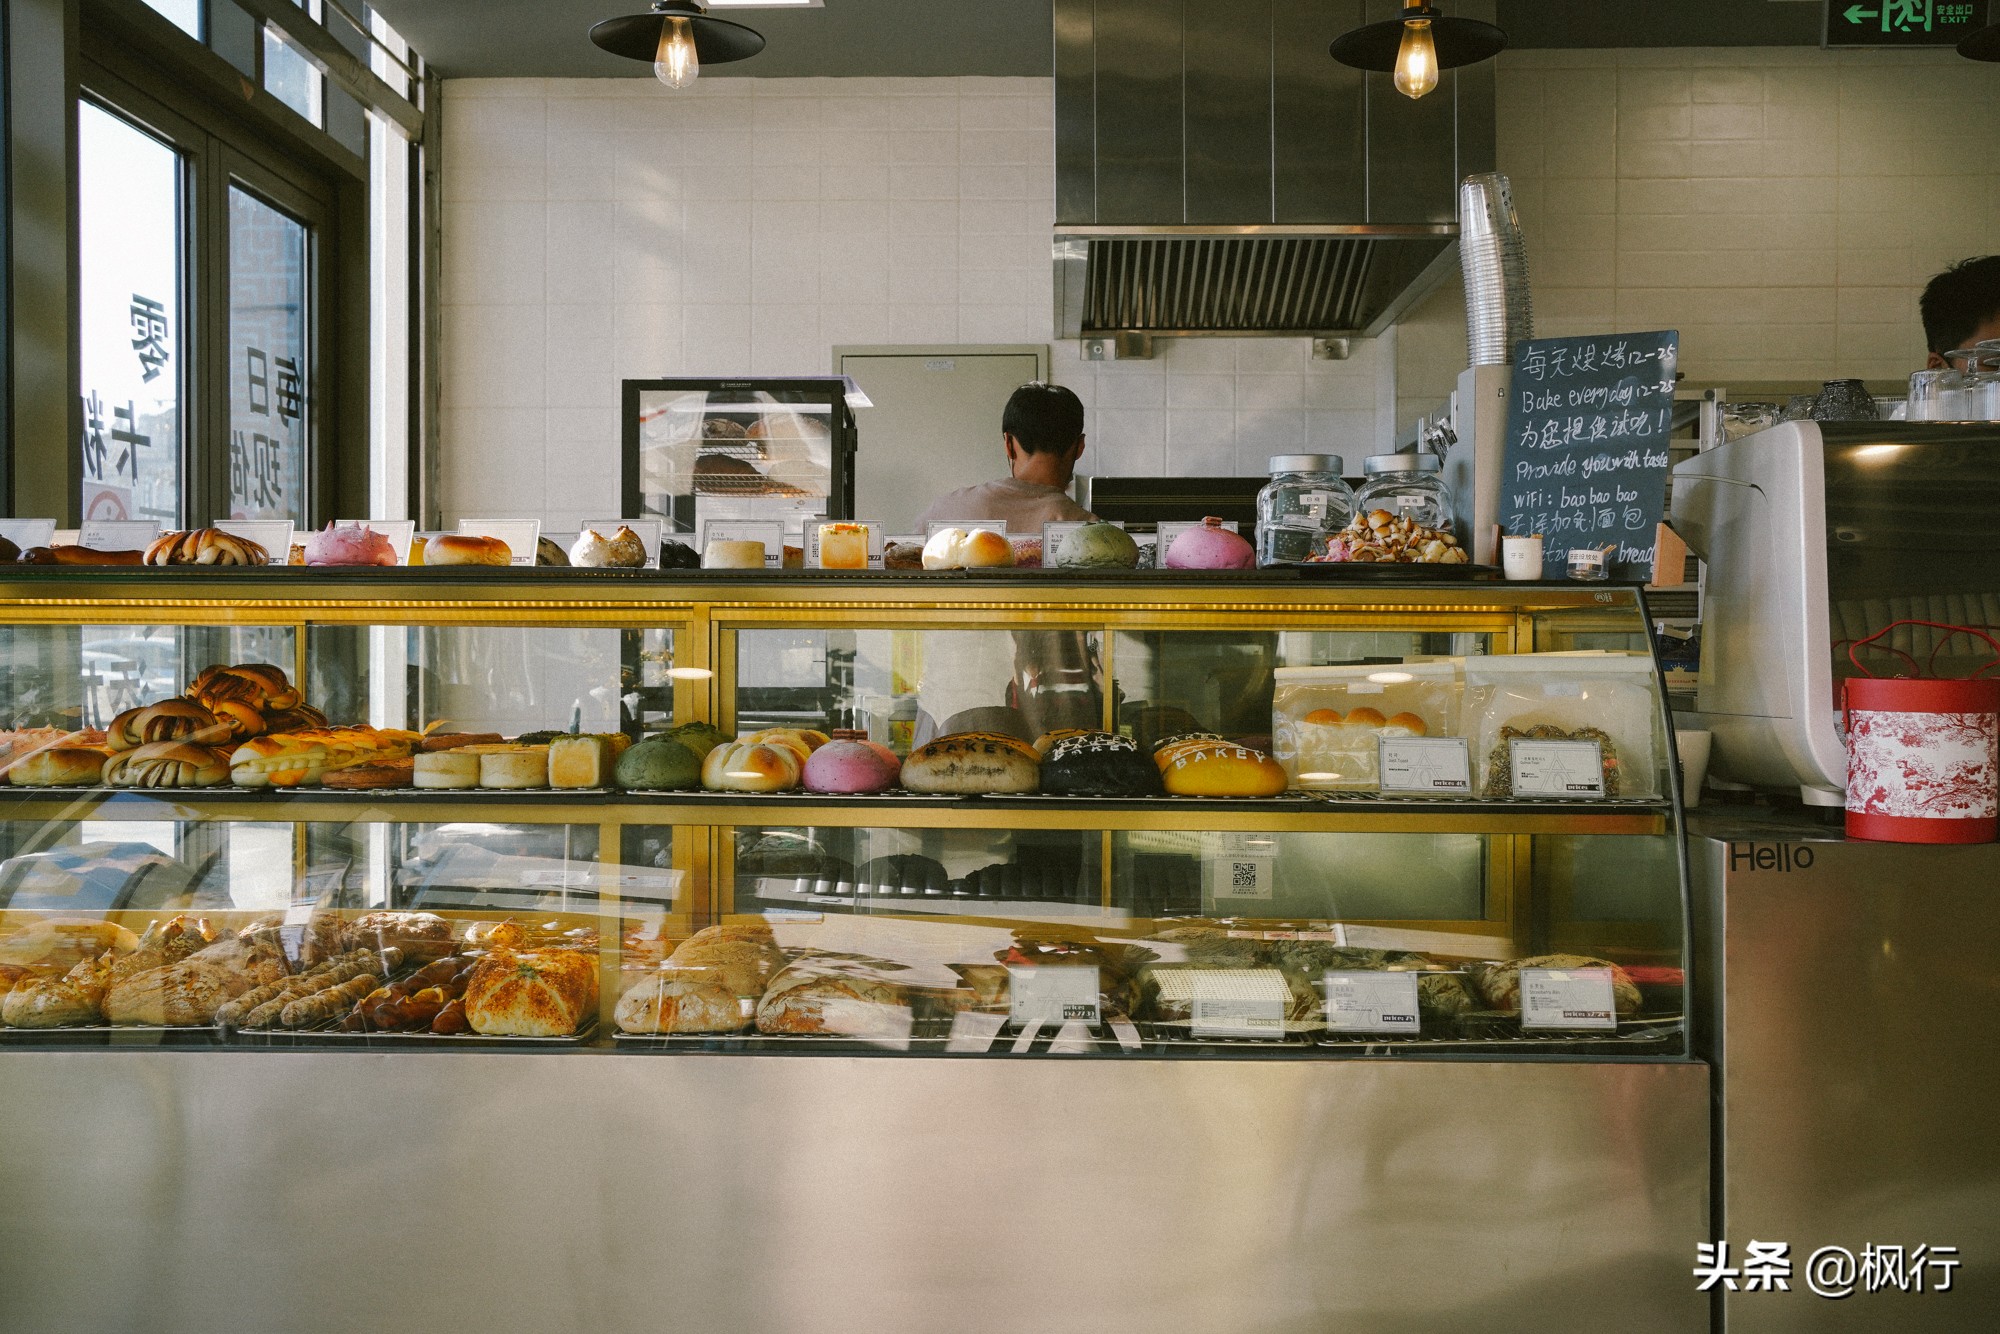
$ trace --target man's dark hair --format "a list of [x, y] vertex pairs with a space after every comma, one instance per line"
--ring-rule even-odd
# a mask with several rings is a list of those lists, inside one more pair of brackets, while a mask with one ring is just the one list
[[1030, 382], [1016, 389], [1010, 397], [1003, 414], [1002, 430], [1013, 437], [1029, 454], [1062, 453], [1073, 447], [1084, 433], [1084, 408], [1073, 391], [1063, 386], [1042, 382]]
[[2000, 255], [1990, 255], [1956, 262], [1931, 279], [1923, 291], [1919, 305], [1929, 351], [1943, 354], [1965, 347], [1974, 332], [2000, 312]]

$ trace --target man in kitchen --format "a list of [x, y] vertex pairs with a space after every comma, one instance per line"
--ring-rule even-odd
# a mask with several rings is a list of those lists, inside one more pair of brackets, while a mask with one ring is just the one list
[[1038, 533], [1045, 522], [1089, 520], [1096, 517], [1073, 501], [1066, 492], [1085, 446], [1083, 405], [1071, 389], [1052, 383], [1032, 382], [1015, 389], [1002, 413], [1002, 440], [1009, 469], [1007, 478], [954, 490], [936, 499], [916, 521], [919, 532], [937, 520], [1003, 520], [1014, 535]]
[[2000, 339], [2000, 254], [1958, 261], [1930, 280], [1920, 299], [1920, 311], [1929, 352], [1927, 368], [1968, 369], [1966, 357], [1951, 357], [1953, 352], [1972, 348], [1978, 342]]
[[[1101, 726], [1100, 667], [1085, 635], [1070, 631], [1016, 631], [1011, 656], [991, 652], [991, 643], [977, 635], [934, 633], [924, 636], [925, 663], [917, 740], [968, 726], [1011, 731], [1029, 741], [1050, 728]], [[1038, 535], [1046, 522], [1094, 520], [1095, 516], [1074, 502], [1066, 492], [1085, 447], [1083, 404], [1071, 389], [1050, 383], [1031, 382], [1015, 389], [1004, 409], [1001, 426], [1009, 477], [948, 492], [933, 502], [917, 520], [920, 531], [937, 521], [1004, 521], [1012, 535]]]

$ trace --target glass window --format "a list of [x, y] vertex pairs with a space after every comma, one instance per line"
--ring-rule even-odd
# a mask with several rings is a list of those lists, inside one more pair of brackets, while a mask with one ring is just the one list
[[170, 528], [179, 524], [183, 508], [182, 346], [183, 160], [174, 147], [87, 101], [79, 106], [79, 203], [80, 351], [83, 410], [81, 511], [85, 519], [151, 518]]
[[[315, 66], [271, 24], [264, 26], [264, 84], [266, 91], [315, 125], [324, 125], [323, 94], [323, 77]], [[321, 13], [319, 0], [296, 0], [311, 20], [319, 21]]]
[[202, 34], [202, 0], [144, 0], [148, 5], [163, 15], [191, 36], [200, 41]]
[[235, 518], [290, 518], [302, 526], [307, 523], [306, 462], [313, 380], [308, 337], [308, 271], [310, 236], [307, 226], [233, 185], [230, 190], [230, 377], [229, 514]]

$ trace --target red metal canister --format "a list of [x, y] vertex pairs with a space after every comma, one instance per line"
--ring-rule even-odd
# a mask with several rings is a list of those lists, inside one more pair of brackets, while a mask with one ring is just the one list
[[[2000, 681], [1974, 678], [1963, 680], [1883, 679], [1865, 676], [1844, 681], [1842, 704], [1847, 723], [1849, 769], [1846, 802], [1846, 832], [1852, 838], [1910, 843], [1955, 844], [1990, 842], [2000, 833]], [[1964, 627], [1936, 626], [1980, 636], [1984, 633]]]

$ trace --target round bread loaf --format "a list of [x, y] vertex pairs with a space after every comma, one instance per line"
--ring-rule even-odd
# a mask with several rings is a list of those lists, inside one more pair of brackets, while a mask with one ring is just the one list
[[1005, 533], [984, 529], [945, 528], [932, 535], [923, 546], [922, 567], [929, 570], [971, 568], [1009, 567], [1014, 563], [1014, 548]]
[[888, 747], [863, 739], [840, 738], [830, 741], [807, 758], [802, 769], [803, 784], [809, 791], [832, 794], [870, 794], [885, 791], [895, 786], [900, 770], [900, 761]]
[[1039, 786], [1039, 759], [1033, 747], [1011, 736], [988, 732], [963, 732], [940, 737], [913, 751], [901, 768], [902, 786], [913, 792], [940, 794], [1036, 793]]
[[548, 746], [503, 745], [499, 746], [477, 746], [464, 748], [479, 756], [480, 786], [488, 788], [517, 790], [548, 787]]
[[716, 791], [775, 792], [797, 787], [801, 776], [802, 758], [791, 746], [774, 743], [735, 741], [718, 746], [710, 752], [703, 764], [701, 779], [703, 788]]
[[617, 761], [614, 770], [614, 779], [619, 786], [629, 789], [650, 790], [671, 790], [699, 787], [701, 779], [701, 758], [686, 742], [661, 735], [632, 745]]
[[99, 784], [108, 757], [106, 751], [96, 748], [62, 746], [40, 750], [11, 762], [7, 770], [8, 782], [18, 786], [78, 786]]
[[511, 562], [511, 550], [505, 542], [496, 538], [466, 534], [446, 533], [429, 539], [424, 550], [424, 561], [427, 566], [473, 565], [482, 566], [508, 566]]
[[1151, 758], [1141, 753], [1135, 741], [1109, 733], [1087, 732], [1062, 737], [1054, 742], [1044, 760], [1041, 772], [1041, 791], [1047, 795], [1142, 798], [1159, 796], [1164, 790], [1160, 771]]
[[1169, 795], [1208, 797], [1273, 797], [1285, 792], [1289, 780], [1283, 768], [1266, 753], [1228, 742], [1198, 742], [1170, 748], [1160, 768], [1165, 788]]
[[665, 1033], [714, 1033], [739, 1032], [751, 1026], [755, 1009], [712, 975], [698, 970], [666, 969], [646, 977], [625, 992], [615, 1007], [614, 1020], [622, 1032], [638, 1034]]

